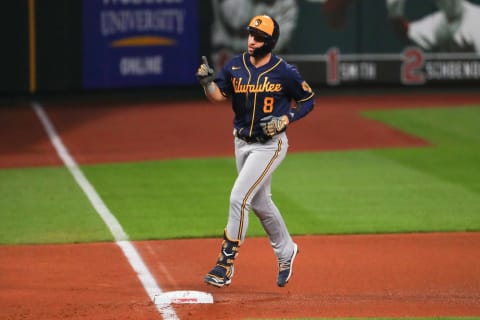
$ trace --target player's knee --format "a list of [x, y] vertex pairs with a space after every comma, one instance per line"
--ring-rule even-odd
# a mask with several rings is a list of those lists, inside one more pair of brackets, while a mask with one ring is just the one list
[[242, 197], [236, 194], [232, 193], [230, 196], [230, 205], [233, 206], [237, 207], [241, 206], [242, 202]]
[[245, 196], [240, 194], [234, 193], [233, 192], [230, 196], [230, 207], [235, 210], [233, 211], [238, 211], [247, 209], [248, 211], [250, 204], [248, 203], [250, 202], [245, 200]]

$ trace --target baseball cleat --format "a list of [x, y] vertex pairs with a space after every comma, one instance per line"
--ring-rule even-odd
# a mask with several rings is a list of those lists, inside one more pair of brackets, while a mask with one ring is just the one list
[[228, 286], [231, 282], [231, 278], [233, 277], [234, 269], [233, 265], [229, 266], [225, 266], [217, 264], [204, 278], [205, 283], [217, 287], [222, 288], [220, 287]]
[[284, 262], [280, 262], [278, 263], [279, 271], [277, 281], [277, 285], [280, 287], [284, 287], [288, 282], [292, 275], [293, 271], [293, 266], [294, 260], [299, 251], [297, 244], [294, 244], [294, 250], [292, 255], [290, 259]]
[[240, 244], [240, 240], [233, 240], [229, 239], [225, 229], [224, 234], [224, 239], [222, 242], [221, 250], [219, 255], [215, 267], [204, 277], [204, 281], [208, 284], [218, 287], [228, 286], [231, 282], [231, 278], [233, 277], [234, 269], [233, 263], [235, 258], [237, 257]]

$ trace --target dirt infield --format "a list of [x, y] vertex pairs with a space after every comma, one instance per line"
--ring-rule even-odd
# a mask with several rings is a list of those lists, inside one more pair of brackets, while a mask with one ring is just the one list
[[[480, 316], [480, 277], [478, 272], [480, 239], [480, 233], [454, 233], [449, 234], [427, 234], [295, 237], [301, 250], [295, 265], [295, 272], [290, 283], [284, 288], [277, 288], [275, 259], [266, 238], [249, 238], [244, 244], [236, 264], [236, 274], [229, 288], [216, 289], [203, 284], [202, 279], [218, 251], [218, 239], [150, 241], [134, 243], [164, 291], [179, 290], [198, 290], [212, 293], [215, 303], [211, 305], [175, 305], [179, 319], [224, 319], [318, 317], [405, 317], [434, 316]], [[0, 277], [2, 285], [0, 291], [0, 319], [161, 319], [118, 247], [112, 243], [92, 244], [0, 247]]]
[[[257, 318], [480, 316], [480, 233], [430, 233], [424, 234], [295, 237], [300, 249], [292, 281], [284, 288], [275, 287], [276, 268], [274, 256], [266, 238], [248, 238], [242, 248], [236, 267], [236, 274], [230, 288], [217, 289], [204, 285], [202, 279], [218, 252], [219, 239], [196, 239], [135, 242], [135, 245], [163, 290], [198, 290], [213, 293], [215, 303], [211, 305], [174, 305], [179, 319], [234, 319]], [[0, 319], [94, 319], [162, 319], [116, 243], [89, 244], [14, 246], [0, 246]], [[64, 105], [44, 105], [65, 144], [78, 163], [136, 161], [185, 157], [232, 156], [230, 106], [213, 106], [203, 101], [198, 103], [146, 103], [137, 105], [69, 107]], [[427, 145], [425, 141], [360, 116], [362, 110], [410, 106], [419, 107], [480, 103], [480, 95], [416, 95], [412, 96], [346, 97], [326, 97], [319, 99], [315, 112], [298, 124], [293, 124], [289, 134], [291, 152], [394, 147], [421, 147]], [[0, 134], [0, 168], [62, 165], [32, 110], [27, 106], [23, 108], [0, 108], [0, 126], [8, 135]], [[197, 132], [188, 131], [194, 124]]]

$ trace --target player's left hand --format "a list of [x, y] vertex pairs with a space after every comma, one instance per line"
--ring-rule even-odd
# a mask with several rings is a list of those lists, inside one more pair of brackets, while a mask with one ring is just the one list
[[285, 115], [283, 116], [277, 117], [273, 116], [269, 116], [265, 117], [260, 120], [260, 124], [265, 135], [272, 137], [273, 136], [284, 130], [289, 123], [289, 118]]

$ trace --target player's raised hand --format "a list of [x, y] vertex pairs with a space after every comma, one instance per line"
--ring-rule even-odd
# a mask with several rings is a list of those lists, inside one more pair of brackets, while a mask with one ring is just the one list
[[205, 87], [206, 86], [211, 82], [214, 80], [215, 76], [214, 70], [209, 66], [206, 56], [202, 56], [202, 63], [199, 67], [197, 71], [196, 76], [201, 85]]

